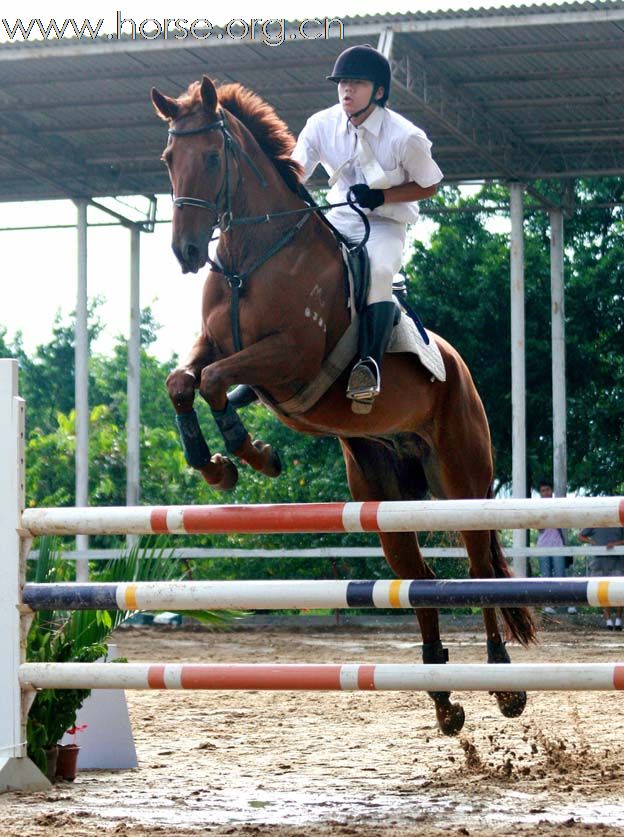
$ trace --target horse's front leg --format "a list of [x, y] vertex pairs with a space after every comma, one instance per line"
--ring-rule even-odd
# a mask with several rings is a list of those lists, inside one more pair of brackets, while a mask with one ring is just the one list
[[204, 338], [198, 338], [185, 364], [169, 373], [166, 384], [169, 396], [176, 412], [176, 421], [180, 435], [187, 463], [192, 467], [197, 469], [211, 486], [219, 490], [230, 490], [236, 485], [238, 474], [236, 467], [229, 459], [218, 453], [212, 456], [204, 437], [193, 406], [196, 388], [198, 384], [202, 368], [213, 360], [213, 348]]
[[241, 383], [250, 383], [259, 387], [277, 386], [302, 377], [306, 372], [304, 365], [310, 362], [300, 352], [291, 346], [287, 335], [280, 333], [265, 338], [235, 354], [202, 368], [198, 391], [210, 406], [217, 425], [224, 439], [227, 451], [267, 476], [276, 477], [282, 472], [279, 456], [272, 446], [259, 440], [253, 440], [232, 404], [227, 400], [227, 391], [231, 386]]

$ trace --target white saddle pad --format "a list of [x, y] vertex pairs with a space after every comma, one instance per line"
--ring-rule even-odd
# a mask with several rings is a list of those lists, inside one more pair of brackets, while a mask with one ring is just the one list
[[403, 311], [400, 321], [393, 331], [387, 351], [391, 353], [412, 353], [416, 355], [424, 366], [438, 380], [444, 382], [446, 377], [444, 362], [438, 346], [433, 336], [427, 331], [429, 338], [429, 345], [424, 340], [412, 319]]

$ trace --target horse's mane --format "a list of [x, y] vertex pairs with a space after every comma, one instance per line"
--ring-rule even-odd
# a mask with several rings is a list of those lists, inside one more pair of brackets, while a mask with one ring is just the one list
[[[301, 174], [301, 166], [290, 157], [295, 145], [295, 139], [285, 122], [278, 116], [274, 109], [259, 96], [238, 83], [220, 85], [217, 89], [218, 103], [244, 124], [273, 163], [286, 183], [294, 192], [298, 192]], [[200, 81], [191, 83], [186, 93], [178, 101], [183, 105], [190, 108], [201, 103]]]

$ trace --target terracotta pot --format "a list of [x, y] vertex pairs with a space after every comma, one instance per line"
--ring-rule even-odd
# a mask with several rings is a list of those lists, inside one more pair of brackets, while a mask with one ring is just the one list
[[66, 745], [58, 745], [58, 753], [56, 767], [56, 777], [66, 780], [72, 781], [76, 778], [77, 770], [77, 761], [80, 748], [77, 744], [70, 744]]
[[45, 749], [46, 761], [46, 775], [50, 782], [54, 782], [55, 780], [57, 766], [58, 752], [58, 745], [54, 745]]

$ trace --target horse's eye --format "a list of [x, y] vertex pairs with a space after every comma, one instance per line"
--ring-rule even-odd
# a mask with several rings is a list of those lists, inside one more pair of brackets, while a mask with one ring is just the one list
[[204, 155], [204, 161], [205, 167], [209, 170], [215, 170], [219, 165], [219, 154], [216, 152], [212, 152]]
[[165, 164], [168, 168], [170, 168], [172, 163], [172, 159], [171, 154], [164, 153], [161, 157], [161, 162]]

